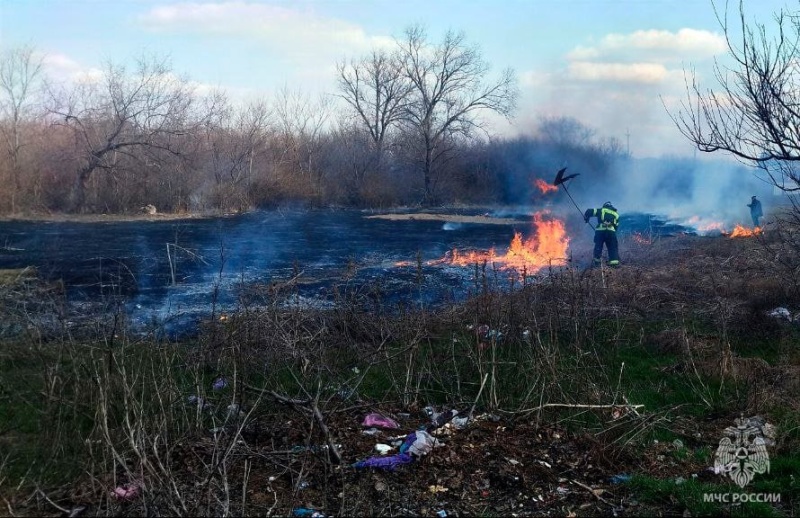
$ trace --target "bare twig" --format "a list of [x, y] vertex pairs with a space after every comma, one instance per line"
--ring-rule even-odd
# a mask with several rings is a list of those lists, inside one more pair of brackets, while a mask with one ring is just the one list
[[612, 507], [615, 505], [602, 497], [601, 497], [598, 491], [603, 491], [602, 489], [598, 490], [593, 489], [589, 486], [571, 478], [571, 482], [587, 490], [596, 498], [600, 501]]

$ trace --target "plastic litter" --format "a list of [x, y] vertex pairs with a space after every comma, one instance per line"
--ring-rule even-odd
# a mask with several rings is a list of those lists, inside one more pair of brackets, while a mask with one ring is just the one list
[[414, 460], [412, 456], [406, 453], [401, 453], [396, 455], [383, 457], [373, 457], [354, 463], [352, 466], [357, 469], [368, 468], [380, 469], [392, 471], [401, 465], [412, 463]]
[[466, 428], [469, 422], [469, 418], [468, 416], [464, 416], [462, 417], [456, 417], [452, 418], [451, 422], [452, 424], [455, 428], [460, 430]]
[[370, 413], [365, 416], [361, 426], [370, 427], [378, 427], [392, 429], [397, 429], [401, 427], [397, 422], [392, 419], [377, 413]]
[[384, 455], [386, 454], [394, 448], [390, 445], [379, 443], [375, 445], [375, 450], [379, 452], [380, 454]]
[[131, 500], [137, 498], [140, 494], [140, 487], [136, 484], [125, 484], [125, 485], [117, 487], [109, 494], [113, 497], [118, 500]]
[[619, 474], [611, 477], [610, 478], [611, 483], [616, 484], [626, 483], [627, 482], [631, 480], [631, 475], [625, 474]]
[[446, 511], [444, 510], [438, 510], [436, 514], [438, 518], [445, 518], [448, 516]]
[[[407, 435], [405, 439], [400, 446], [400, 453], [390, 456], [375, 456], [355, 463], [351, 466], [358, 469], [367, 468], [382, 469], [392, 471], [401, 465], [411, 463], [417, 458], [422, 457], [427, 454], [435, 447], [442, 446], [441, 442], [424, 430], [418, 430]], [[379, 446], [389, 446], [387, 445], [376, 445], [376, 449]]]
[[292, 516], [299, 518], [324, 518], [327, 516], [320, 511], [314, 509], [306, 508], [295, 508], [292, 512]]
[[783, 319], [792, 322], [792, 316], [790, 312], [787, 308], [783, 307], [778, 307], [768, 312], [768, 315], [774, 318]]
[[442, 427], [456, 416], [458, 415], [458, 411], [454, 409], [450, 410], [446, 410], [438, 414], [432, 407], [425, 407], [425, 411], [430, 418], [431, 422], [430, 429], [434, 429]]
[[409, 434], [400, 449], [400, 453], [407, 453], [416, 457], [421, 457], [428, 454], [435, 447], [441, 446], [441, 442], [424, 430], [419, 430]]
[[212, 384], [212, 389], [215, 391], [219, 391], [223, 389], [228, 386], [228, 384], [227, 380], [223, 377], [217, 377]]

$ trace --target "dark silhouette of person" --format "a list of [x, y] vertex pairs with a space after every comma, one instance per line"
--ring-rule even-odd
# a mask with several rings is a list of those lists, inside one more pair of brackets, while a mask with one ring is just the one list
[[751, 203], [747, 205], [750, 209], [751, 218], [755, 227], [760, 227], [759, 221], [763, 214], [762, 206], [760, 202], [754, 194], [751, 198]]

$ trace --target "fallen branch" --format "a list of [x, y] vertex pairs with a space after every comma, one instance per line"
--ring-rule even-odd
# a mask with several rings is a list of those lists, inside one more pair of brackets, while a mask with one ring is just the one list
[[515, 414], [520, 413], [526, 413], [538, 411], [547, 408], [564, 408], [587, 409], [628, 409], [634, 411], [637, 409], [644, 408], [645, 405], [641, 404], [636, 405], [628, 404], [607, 404], [603, 405], [587, 404], [573, 404], [551, 403], [546, 403], [532, 408], [521, 410], [510, 412], [512, 411], [504, 411], [507, 413], [511, 413]]
[[600, 501], [614, 508], [614, 504], [601, 497], [600, 493], [604, 491], [603, 489], [596, 490], [591, 488], [591, 487], [576, 480], [572, 479], [571, 482], [587, 490], [596, 498]]

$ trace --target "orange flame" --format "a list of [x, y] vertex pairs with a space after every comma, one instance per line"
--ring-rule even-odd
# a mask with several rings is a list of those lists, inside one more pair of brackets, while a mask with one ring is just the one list
[[534, 182], [535, 186], [544, 194], [549, 192], [553, 192], [558, 191], [558, 187], [547, 183], [541, 179], [536, 179]]
[[465, 266], [473, 264], [487, 262], [501, 269], [512, 269], [534, 274], [543, 268], [550, 266], [560, 266], [565, 265], [569, 241], [563, 221], [556, 219], [545, 220], [544, 215], [548, 213], [545, 211], [534, 214], [535, 236], [524, 240], [520, 232], [516, 232], [505, 254], [500, 255], [493, 249], [486, 251], [472, 251], [464, 253], [455, 249], [448, 253], [441, 259], [433, 261], [427, 264], [446, 264], [460, 266]]
[[638, 244], [643, 245], [648, 245], [652, 244], [652, 239], [643, 235], [639, 232], [635, 232], [631, 234], [632, 239]]
[[704, 233], [715, 231], [722, 233], [725, 229], [724, 230], [724, 225], [720, 222], [710, 222], [705, 224], [697, 226], [697, 230]]
[[760, 235], [763, 231], [760, 227], [754, 227], [752, 230], [737, 224], [734, 229], [729, 236], [730, 238], [745, 237], [751, 237], [756, 235]]

